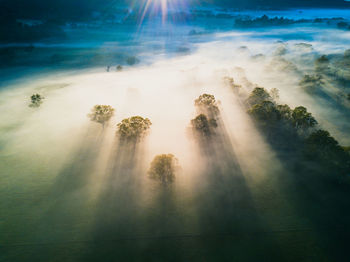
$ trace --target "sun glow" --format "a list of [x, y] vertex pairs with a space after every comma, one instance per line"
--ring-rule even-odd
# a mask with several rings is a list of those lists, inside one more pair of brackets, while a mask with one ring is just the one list
[[141, 25], [144, 21], [146, 17], [150, 17], [154, 16], [161, 15], [162, 20], [163, 24], [168, 18], [168, 15], [170, 10], [177, 12], [183, 12], [187, 10], [187, 4], [185, 0], [145, 0], [145, 2], [141, 4], [141, 7], [139, 12], [140, 16], [139, 24]]

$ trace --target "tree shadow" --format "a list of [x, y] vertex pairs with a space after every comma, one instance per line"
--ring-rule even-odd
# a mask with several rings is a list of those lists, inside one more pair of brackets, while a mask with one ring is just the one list
[[[295, 211], [293, 224], [290, 225], [291, 230], [286, 230], [285, 235], [285, 239], [290, 238], [299, 243], [295, 248], [294, 258], [304, 256], [314, 260], [337, 261], [344, 261], [347, 255], [347, 249], [344, 243], [346, 237], [349, 233], [350, 204], [348, 200], [350, 193], [350, 188], [348, 184], [339, 182], [337, 171], [327, 168], [321, 159], [317, 160], [311, 160], [306, 157], [305, 152], [306, 146], [305, 141], [305, 137], [300, 135], [290, 126], [283, 126], [283, 123], [261, 125], [257, 122], [256, 127], [260, 132], [276, 154], [276, 157], [283, 167], [283, 171], [275, 175], [276, 179], [276, 185], [287, 199], [290, 205], [293, 205]], [[280, 245], [286, 245], [285, 241]], [[285, 207], [279, 207], [281, 210]], [[288, 249], [284, 246], [284, 250]]]
[[307, 160], [300, 151], [296, 152], [292, 148], [289, 156], [286, 152], [280, 153], [276, 148], [277, 156], [288, 172], [278, 178], [279, 185], [286, 193], [295, 206], [300, 218], [308, 222], [308, 227], [303, 234], [305, 236], [310, 234], [315, 244], [322, 252], [315, 259], [327, 258], [327, 261], [345, 261], [348, 256], [348, 249], [346, 244], [346, 240], [350, 232], [350, 204], [348, 200], [350, 196], [350, 188], [348, 183], [340, 183], [337, 178], [338, 172], [323, 168], [321, 163]]
[[178, 193], [176, 189], [176, 184], [163, 185], [161, 184], [153, 184], [154, 196], [148, 208], [145, 210], [143, 220], [145, 229], [144, 234], [150, 238], [146, 241], [143, 241], [141, 248], [145, 261], [153, 261], [157, 260], [162, 261], [183, 261], [186, 257], [186, 253], [174, 243], [177, 237], [185, 234], [184, 231], [186, 220], [186, 213], [185, 209], [180, 207], [179, 204]]
[[33, 261], [38, 261], [48, 259], [53, 256], [59, 255], [61, 251], [60, 243], [84, 239], [90, 219], [89, 215], [91, 210], [90, 195], [90, 190], [93, 185], [91, 184], [92, 178], [96, 175], [95, 170], [95, 165], [100, 153], [103, 142], [106, 136], [106, 130], [97, 130], [89, 126], [77, 149], [74, 153], [68, 164], [59, 172], [54, 183], [50, 188], [45, 198], [44, 198], [32, 208], [37, 210], [38, 219], [33, 227], [32, 231], [34, 232], [31, 241], [38, 243], [51, 243], [49, 248], [43, 253], [41, 245], [34, 245]]
[[[143, 143], [124, 141], [120, 140], [118, 145], [116, 145], [110, 159], [108, 174], [102, 186], [101, 193], [96, 204], [96, 212], [94, 216], [94, 224], [91, 231], [92, 244], [89, 248], [88, 256], [83, 259], [85, 261], [94, 261], [98, 260], [103, 256], [105, 261], [113, 261], [126, 259], [133, 255], [134, 246], [127, 245], [128, 240], [138, 236], [143, 227], [142, 220], [142, 201], [140, 200], [142, 188], [142, 178], [143, 174], [141, 160]], [[119, 244], [125, 246], [122, 248], [118, 248]]]
[[196, 201], [197, 211], [200, 234], [207, 237], [199, 238], [198, 242], [202, 250], [206, 250], [205, 257], [210, 261], [216, 260], [223, 261], [232, 261], [233, 257], [247, 261], [262, 261], [262, 257], [266, 257], [266, 261], [281, 261], [283, 257], [274, 238], [269, 238], [270, 228], [262, 222], [256, 208], [249, 188], [244, 175], [242, 171], [233, 146], [219, 112], [214, 116], [217, 123], [216, 132], [203, 140], [203, 136], [194, 130], [193, 134], [196, 141], [205, 166], [205, 170], [198, 180], [197, 186]]
[[55, 185], [54, 185], [52, 190], [52, 194], [59, 196], [65, 192], [69, 193], [80, 189], [88, 185], [90, 177], [94, 174], [90, 171], [92, 171], [101, 151], [104, 139], [106, 138], [106, 129], [102, 129], [97, 131], [89, 128], [85, 136], [82, 140], [77, 151], [74, 154], [74, 158], [70, 160], [68, 164], [59, 174], [56, 179]]

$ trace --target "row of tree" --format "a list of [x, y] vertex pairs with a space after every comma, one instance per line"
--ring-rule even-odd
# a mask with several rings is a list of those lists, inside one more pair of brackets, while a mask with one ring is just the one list
[[350, 175], [350, 156], [348, 148], [340, 146], [334, 137], [332, 137], [328, 131], [319, 129], [318, 122], [306, 108], [301, 106], [292, 109], [287, 105], [281, 105], [277, 103], [266, 89], [257, 86], [251, 93], [246, 102], [248, 109], [248, 114], [252, 117], [259, 128], [263, 131], [269, 142], [279, 150], [283, 149], [291, 155], [298, 155], [299, 161], [308, 161], [323, 167], [324, 172], [330, 174], [338, 173], [344, 175]]
[[[126, 145], [135, 145], [140, 142], [147, 134], [152, 124], [148, 118], [144, 118], [140, 116], [134, 116], [132, 117], [123, 119], [120, 123], [117, 124], [117, 134], [119, 137], [120, 141]], [[178, 162], [174, 155], [170, 154], [162, 154], [154, 157], [153, 161], [151, 162], [150, 167], [148, 172], [149, 178], [160, 182], [164, 185], [171, 184], [175, 179], [175, 174], [178, 164]], [[88, 116], [90, 120], [101, 124], [105, 126], [115, 114], [115, 110], [112, 106], [108, 105], [95, 105]]]
[[[350, 156], [348, 148], [343, 147], [331, 136], [329, 132], [318, 128], [318, 122], [306, 108], [301, 106], [292, 109], [286, 104], [282, 105], [277, 103], [279, 94], [277, 89], [273, 89], [269, 92], [264, 88], [260, 87], [256, 87], [246, 99], [247, 112], [254, 120], [258, 127], [264, 134], [270, 143], [278, 150], [288, 150], [289, 153], [302, 152], [303, 160], [313, 161], [325, 167], [327, 171], [340, 173], [345, 175], [350, 173]], [[202, 141], [207, 142], [216, 134], [220, 114], [219, 103], [212, 94], [204, 94], [194, 101], [198, 114], [195, 118], [191, 120], [191, 125], [196, 137]], [[135, 145], [141, 142], [143, 138], [147, 135], [152, 123], [148, 118], [144, 118], [140, 116], [131, 116], [133, 117], [123, 119], [117, 126], [117, 134], [121, 142], [125, 145]], [[171, 154], [162, 154], [156, 156], [151, 163], [151, 166], [148, 172], [149, 177], [158, 181], [165, 185], [169, 184], [175, 180], [175, 175], [177, 168], [177, 160], [175, 156]], [[95, 105], [88, 115], [91, 121], [99, 123], [104, 127], [111, 119], [115, 114], [115, 109], [109, 105]], [[43, 97], [38, 94], [34, 94], [31, 98], [31, 106], [38, 107], [42, 102]], [[232, 78], [230, 82], [235, 82]]]
[[[117, 125], [117, 133], [121, 142], [130, 145], [135, 145], [141, 141], [146, 135], [152, 124], [148, 118], [144, 118], [140, 116], [132, 116], [132, 117], [124, 119], [119, 123]], [[175, 180], [175, 172], [177, 165], [177, 159], [171, 154], [164, 154], [160, 155], [157, 155], [153, 160], [150, 168], [148, 172], [150, 178], [161, 182], [162, 184], [167, 185]], [[104, 128], [115, 114], [115, 109], [109, 105], [95, 105], [91, 110], [91, 111], [88, 115], [91, 121], [101, 124]], [[44, 97], [39, 94], [33, 94], [30, 98], [30, 107], [39, 107], [43, 102]]]
[[[349, 88], [350, 80], [350, 49], [341, 54], [330, 56], [323, 55], [317, 58], [314, 62], [314, 68], [313, 73], [304, 75], [299, 84], [302, 89], [309, 94], [313, 95], [328, 96], [332, 96], [337, 98], [338, 102], [340, 102], [343, 100], [350, 100], [350, 92]], [[338, 92], [333, 92], [333, 94], [329, 91], [336, 88]]]
[[[195, 105], [199, 114], [195, 118], [191, 120], [191, 124], [196, 136], [202, 139], [210, 139], [215, 134], [215, 130], [217, 127], [217, 119], [219, 115], [219, 110], [218, 103], [213, 95], [208, 94], [204, 94], [195, 100]], [[117, 125], [117, 134], [119, 137], [120, 141], [126, 145], [134, 145], [140, 142], [147, 135], [152, 123], [148, 118], [144, 118], [140, 116], [135, 116], [121, 120]], [[171, 184], [175, 179], [175, 175], [179, 167], [177, 158], [171, 154], [162, 154], [154, 157], [154, 158], [150, 165], [148, 172], [149, 177], [160, 182], [164, 185]], [[95, 105], [92, 109], [88, 116], [90, 120], [99, 123], [104, 127], [115, 114], [115, 109], [109, 105]]]

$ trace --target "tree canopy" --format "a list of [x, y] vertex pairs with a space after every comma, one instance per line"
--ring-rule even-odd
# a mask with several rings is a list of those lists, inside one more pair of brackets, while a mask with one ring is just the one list
[[230, 77], [227, 76], [223, 78], [224, 82], [231, 88], [233, 92], [237, 94], [242, 87], [241, 85], [236, 84], [233, 78], [231, 77]]
[[207, 94], [203, 94], [199, 96], [199, 98], [195, 100], [195, 106], [197, 107], [202, 111], [213, 116], [217, 115], [219, 112], [218, 103], [215, 98], [214, 95]]
[[306, 147], [306, 155], [309, 159], [316, 160], [320, 164], [329, 168], [335, 169], [340, 172], [344, 174], [350, 174], [350, 154], [342, 147], [338, 143], [338, 141], [333, 138], [328, 131], [322, 130], [317, 130], [310, 135], [305, 141]]
[[292, 111], [290, 107], [286, 104], [284, 105], [277, 105], [276, 108], [279, 112], [281, 119], [288, 121], [291, 119], [292, 115]]
[[134, 116], [129, 118], [124, 119], [117, 125], [118, 129], [117, 132], [119, 135], [121, 140], [128, 141], [132, 142], [130, 141], [136, 142], [143, 138], [147, 133], [147, 132], [152, 124], [150, 120], [148, 118], [144, 118], [140, 116]]
[[254, 105], [252, 108], [248, 110], [248, 113], [254, 117], [254, 119], [255, 119], [262, 123], [267, 123], [272, 124], [270, 123], [275, 122], [281, 119], [281, 115], [279, 111], [276, 107], [274, 103], [270, 101], [264, 101], [262, 102]]
[[316, 75], [304, 75], [300, 82], [299, 81], [299, 86], [306, 92], [310, 94], [313, 94], [319, 91], [325, 83], [323, 78], [322, 75], [318, 74], [314, 74]]
[[248, 104], [251, 106], [253, 106], [260, 103], [264, 101], [271, 101], [272, 99], [272, 98], [268, 92], [265, 88], [257, 87], [256, 87], [249, 96], [247, 100]]
[[193, 129], [201, 135], [205, 137], [209, 137], [215, 133], [214, 128], [218, 127], [217, 126], [217, 123], [215, 119], [208, 119], [207, 115], [201, 114], [192, 120], [191, 121], [191, 122]]
[[33, 107], [39, 107], [43, 102], [44, 97], [43, 97], [39, 94], [33, 94], [31, 97], [31, 104], [28, 106]]
[[103, 125], [111, 119], [114, 115], [115, 110], [112, 106], [108, 105], [95, 105], [92, 109], [90, 114], [88, 114], [88, 116], [91, 120], [92, 121], [103, 124]]
[[299, 106], [294, 109], [292, 113], [292, 121], [294, 125], [297, 129], [313, 127], [318, 124], [317, 123], [316, 119], [313, 117], [311, 113], [307, 112], [307, 110], [305, 107], [301, 106]]
[[328, 73], [329, 69], [329, 67], [330, 61], [327, 56], [323, 55], [322, 56], [317, 59], [316, 58], [315, 64], [315, 68], [316, 72], [323, 73]]
[[171, 184], [175, 180], [175, 176], [176, 170], [178, 166], [178, 161], [173, 154], [162, 154], [155, 156], [155, 157], [151, 163], [150, 167], [148, 171], [148, 174], [151, 179], [158, 181], [165, 185]]
[[297, 107], [292, 111], [288, 105], [280, 105], [274, 102], [272, 98], [268, 92], [263, 88], [255, 88], [250, 95], [247, 100], [250, 107], [247, 112], [261, 125], [270, 128], [274, 127], [277, 125], [293, 126], [296, 130], [301, 130], [305, 131], [317, 125], [316, 119], [309, 113], [305, 107], [301, 106]]

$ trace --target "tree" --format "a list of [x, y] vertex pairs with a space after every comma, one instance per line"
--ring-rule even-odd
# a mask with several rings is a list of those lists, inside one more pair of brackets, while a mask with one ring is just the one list
[[230, 87], [235, 94], [238, 94], [240, 89], [243, 87], [240, 85], [235, 84], [234, 79], [231, 77], [226, 77], [228, 76], [224, 77], [224, 80], [227, 85], [230, 86]]
[[279, 90], [276, 88], [272, 88], [270, 92], [271, 96], [274, 101], [278, 101], [280, 97], [279, 94]]
[[42, 100], [45, 98], [43, 97], [39, 94], [33, 94], [31, 97], [31, 104], [28, 106], [33, 107], [39, 107], [43, 102]]
[[344, 57], [345, 59], [349, 59], [350, 57], [350, 49], [347, 49], [344, 53]]
[[139, 59], [134, 56], [131, 56], [126, 59], [126, 63], [131, 66], [136, 64], [139, 63]]
[[316, 58], [315, 64], [315, 68], [316, 72], [323, 73], [328, 73], [330, 68], [329, 67], [330, 62], [327, 56], [323, 55], [322, 56], [317, 59]]
[[198, 99], [195, 100], [195, 106], [199, 108], [200, 110], [205, 112], [206, 113], [211, 115], [212, 117], [217, 115], [219, 112], [218, 104], [214, 96], [209, 94], [202, 94], [204, 95], [200, 95]]
[[117, 133], [119, 134], [120, 138], [122, 141], [133, 142], [137, 142], [144, 137], [152, 124], [150, 120], [147, 118], [143, 118], [140, 116], [132, 116], [134, 117], [127, 118], [122, 120], [117, 126], [118, 128]]
[[258, 123], [265, 125], [270, 124], [268, 125], [274, 124], [281, 119], [281, 116], [279, 111], [276, 107], [274, 103], [270, 101], [264, 101], [260, 103], [253, 106], [252, 108], [248, 110], [248, 113], [256, 120], [260, 122]]
[[256, 87], [252, 92], [248, 98], [247, 101], [250, 106], [255, 106], [253, 105], [259, 104], [264, 101], [271, 101], [272, 99], [270, 95], [265, 89], [260, 87]]
[[151, 163], [150, 168], [148, 171], [148, 174], [151, 179], [161, 182], [163, 185], [167, 185], [172, 183], [175, 179], [175, 174], [178, 167], [178, 161], [173, 154], [163, 154], [161, 155], [157, 155], [153, 160]]
[[119, 72], [123, 70], [123, 67], [120, 65], [119, 64], [116, 68], [116, 71]]
[[307, 110], [305, 107], [301, 106], [299, 106], [294, 109], [292, 113], [292, 122], [295, 128], [298, 129], [307, 129], [311, 127], [313, 127], [318, 124], [316, 120], [312, 115], [311, 113], [307, 112]]
[[277, 105], [276, 107], [280, 114], [281, 118], [287, 121], [290, 121], [292, 116], [292, 111], [289, 106], [285, 104], [286, 105]]
[[337, 25], [338, 28], [341, 29], [348, 29], [349, 28], [349, 24], [345, 22], [341, 21], [343, 22], [338, 22]]
[[208, 119], [206, 115], [202, 114], [199, 114], [195, 119], [191, 120], [191, 122], [193, 129], [201, 135], [205, 137], [210, 137], [213, 133], [214, 135], [214, 131], [213, 129], [217, 127], [217, 123], [215, 119]]
[[314, 75], [304, 75], [300, 82], [299, 83], [300, 87], [304, 89], [304, 91], [310, 94], [313, 94], [320, 90], [324, 84], [324, 81], [322, 76], [318, 74]]
[[92, 121], [102, 124], [104, 126], [114, 115], [115, 109], [109, 105], [95, 105], [92, 109], [90, 114], [88, 114], [88, 116], [91, 120]]
[[340, 171], [344, 172], [346, 174], [350, 174], [350, 155], [338, 143], [330, 134], [328, 131], [322, 130], [318, 130], [314, 132], [305, 140], [306, 150], [305, 152], [307, 157], [310, 159], [317, 160], [319, 164], [327, 166], [330, 168], [336, 168]]

